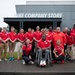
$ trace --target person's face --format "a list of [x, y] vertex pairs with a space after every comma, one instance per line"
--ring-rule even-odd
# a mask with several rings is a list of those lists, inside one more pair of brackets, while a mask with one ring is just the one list
[[29, 27], [28, 32], [31, 32], [31, 28], [30, 29]]
[[14, 32], [14, 28], [12, 26], [11, 31]]
[[60, 28], [57, 28], [56, 31], [59, 32], [60, 32]]
[[36, 29], [38, 32], [40, 29], [39, 25]]
[[34, 29], [32, 29], [32, 32], [34, 32]]
[[52, 31], [52, 27], [51, 28], [50, 26], [49, 31]]
[[6, 28], [3, 28], [3, 31], [6, 32]]
[[24, 33], [24, 30], [22, 29], [19, 31], [22, 33]]

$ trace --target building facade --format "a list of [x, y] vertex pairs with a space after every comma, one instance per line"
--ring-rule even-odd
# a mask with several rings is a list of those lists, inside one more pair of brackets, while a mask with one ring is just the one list
[[45, 5], [45, 2], [40, 4], [37, 2], [33, 4], [33, 2], [27, 2], [27, 4], [25, 5], [18, 5], [14, 6], [16, 7], [16, 16], [13, 18], [9, 17], [11, 18], [4, 18], [4, 22], [8, 23], [10, 27], [13, 26], [19, 31], [20, 28], [24, 28], [26, 30], [30, 27], [35, 29], [38, 24], [41, 28], [47, 27], [48, 28], [50, 26], [55, 27], [60, 26], [62, 30], [64, 27], [72, 28], [74, 23], [75, 23], [75, 2], [70, 1], [72, 2], [67, 3], [69, 2], [65, 2], [65, 5], [64, 2], [59, 3], [61, 2], [59, 2], [55, 4], [56, 3], [50, 3], [50, 5], [48, 1]]

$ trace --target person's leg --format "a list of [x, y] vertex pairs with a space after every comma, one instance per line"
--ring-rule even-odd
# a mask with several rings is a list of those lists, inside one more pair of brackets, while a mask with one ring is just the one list
[[7, 50], [8, 44], [6, 44], [8, 43], [4, 44], [4, 59], [7, 60], [6, 58]]
[[18, 42], [17, 45], [18, 52], [17, 53], [17, 57], [19, 61], [20, 58], [20, 53], [22, 50], [22, 43]]
[[12, 62], [14, 59], [14, 51], [16, 43], [12, 43]]
[[42, 59], [42, 50], [40, 48], [38, 51], [38, 55], [40, 62]]
[[56, 58], [55, 57], [56, 61], [60, 61], [64, 60], [64, 56], [60, 56]]
[[31, 61], [28, 56], [24, 56], [22, 57], [25, 62], [28, 63]]
[[9, 54], [10, 56], [9, 61], [11, 59], [12, 55], [12, 44], [13, 43], [9, 42]]
[[31, 54], [31, 58], [33, 59], [30, 60], [35, 61], [36, 57], [36, 55], [33, 51]]
[[45, 61], [47, 61], [49, 53], [49, 50], [45, 50]]
[[0, 44], [0, 62], [2, 59], [2, 44]]
[[71, 60], [71, 47], [67, 45], [67, 56], [68, 60]]

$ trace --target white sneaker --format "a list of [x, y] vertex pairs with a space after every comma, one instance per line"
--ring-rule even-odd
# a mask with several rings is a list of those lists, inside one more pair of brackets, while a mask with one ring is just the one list
[[23, 59], [23, 65], [25, 65], [25, 61]]
[[0, 59], [0, 63], [2, 60], [3, 59]]
[[41, 59], [40, 64], [41, 67], [43, 65], [43, 61]]
[[33, 61], [29, 61], [31, 62], [29, 63], [33, 65], [35, 63]]
[[45, 67], [46, 65], [46, 61], [44, 59], [43, 64]]
[[7, 61], [6, 57], [4, 60]]

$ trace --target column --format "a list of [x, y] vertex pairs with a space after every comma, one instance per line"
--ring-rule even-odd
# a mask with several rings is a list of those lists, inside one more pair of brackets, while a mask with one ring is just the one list
[[56, 27], [57, 27], [57, 21], [53, 21], [53, 28]]

